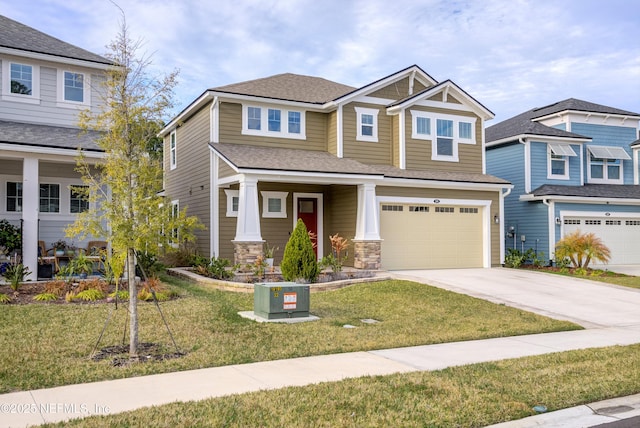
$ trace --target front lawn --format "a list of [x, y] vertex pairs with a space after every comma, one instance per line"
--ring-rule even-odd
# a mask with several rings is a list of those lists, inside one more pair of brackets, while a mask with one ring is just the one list
[[[126, 306], [122, 305], [116, 311], [108, 304], [40, 304], [0, 306], [0, 343], [6, 344], [0, 356], [0, 393], [148, 374], [304, 356], [407, 346], [576, 329], [581, 328], [569, 322], [554, 320], [516, 309], [408, 281], [385, 281], [361, 284], [334, 291], [311, 294], [311, 312], [320, 317], [319, 321], [295, 324], [256, 323], [240, 317], [236, 312], [253, 310], [253, 295], [205, 289], [175, 278], [165, 277], [166, 281], [180, 294], [180, 298], [160, 304], [184, 357], [114, 368], [111, 360], [91, 361], [89, 356], [110, 313], [115, 311], [99, 347], [121, 345], [125, 330]], [[174, 352], [160, 316], [152, 303], [141, 303], [139, 307], [140, 319], [140, 341], [164, 344], [166, 352]], [[371, 318], [381, 322], [374, 324], [365, 324], [359, 320]], [[358, 328], [346, 329], [343, 324], [352, 324]]]
[[640, 345], [575, 351], [456, 367], [434, 372], [420, 372], [352, 379], [303, 387], [292, 387], [186, 403], [176, 403], [109, 416], [93, 417], [55, 425], [92, 428], [107, 426], [149, 426], [164, 427], [187, 426], [210, 427], [304, 426], [323, 427], [481, 427], [491, 424], [534, 415], [533, 406], [544, 405], [551, 411], [640, 392]]

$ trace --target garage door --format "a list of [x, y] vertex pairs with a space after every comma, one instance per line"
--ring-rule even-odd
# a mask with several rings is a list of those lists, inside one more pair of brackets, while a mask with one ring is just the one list
[[640, 263], [640, 219], [636, 218], [585, 217], [580, 216], [564, 217], [563, 234], [568, 234], [578, 229], [585, 233], [593, 232], [598, 236], [611, 251], [611, 258], [608, 264], [635, 264]]
[[380, 218], [382, 245], [382, 265], [384, 269], [418, 269], [441, 268], [483, 267], [483, 242], [482, 207], [429, 205], [393, 204], [382, 204]]

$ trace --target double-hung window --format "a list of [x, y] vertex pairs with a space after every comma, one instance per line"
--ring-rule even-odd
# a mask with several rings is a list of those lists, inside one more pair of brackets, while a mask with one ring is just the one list
[[361, 141], [378, 142], [378, 115], [379, 111], [378, 109], [374, 109], [359, 107], [355, 107], [357, 119], [357, 127], [356, 140]]
[[548, 146], [548, 171], [547, 178], [552, 179], [562, 179], [566, 180], [570, 178], [569, 171], [569, 158], [578, 156], [569, 144], [550, 143]]
[[450, 158], [457, 158], [457, 152], [453, 137], [453, 121], [445, 119], [436, 119], [436, 144], [435, 157], [439, 159]]
[[39, 204], [40, 208], [39, 211], [43, 213], [56, 213], [60, 212], [60, 184], [40, 184], [40, 193]]
[[39, 103], [40, 90], [39, 77], [39, 66], [29, 64], [6, 61], [2, 61], [2, 97], [10, 100], [29, 103]]
[[75, 185], [70, 187], [70, 213], [81, 213], [89, 210], [89, 205], [88, 194], [89, 190], [88, 186], [80, 185]]
[[613, 184], [623, 184], [623, 160], [632, 160], [629, 155], [622, 147], [596, 146], [587, 146], [589, 163], [588, 170], [588, 183], [604, 184], [606, 183]]
[[242, 134], [249, 135], [298, 139], [305, 139], [305, 115], [303, 111], [285, 109], [283, 108], [267, 107], [243, 105]]
[[6, 210], [9, 212], [22, 212], [22, 199], [23, 195], [21, 182], [6, 182], [6, 189], [7, 190], [6, 197]]

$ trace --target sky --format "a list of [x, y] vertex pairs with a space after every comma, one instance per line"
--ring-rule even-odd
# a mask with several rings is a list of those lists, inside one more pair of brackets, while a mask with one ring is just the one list
[[[523, 112], [569, 98], [576, 98], [640, 113], [640, 0], [206, 0], [117, 0], [124, 12], [129, 32], [133, 39], [143, 41], [139, 56], [150, 56], [149, 73], [160, 76], [179, 70], [172, 114], [176, 114], [209, 88], [288, 72], [321, 77], [357, 88], [416, 64], [438, 81], [451, 79], [496, 115], [487, 125], [494, 124]], [[95, 53], [103, 55], [121, 27], [122, 14], [111, 0], [0, 0], [0, 14]]]

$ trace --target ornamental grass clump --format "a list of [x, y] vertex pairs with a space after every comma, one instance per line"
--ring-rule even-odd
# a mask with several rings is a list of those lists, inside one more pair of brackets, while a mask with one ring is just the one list
[[567, 258], [570, 260], [574, 268], [586, 270], [589, 264], [592, 260], [597, 260], [605, 263], [609, 261], [610, 257], [610, 249], [593, 233], [583, 233], [579, 230], [564, 236], [556, 245], [556, 258], [561, 260]]
[[314, 251], [312, 242], [304, 222], [299, 218], [296, 226], [289, 239], [285, 247], [281, 268], [283, 278], [288, 281], [304, 280], [309, 283], [314, 283], [317, 279], [319, 271], [316, 255]]

